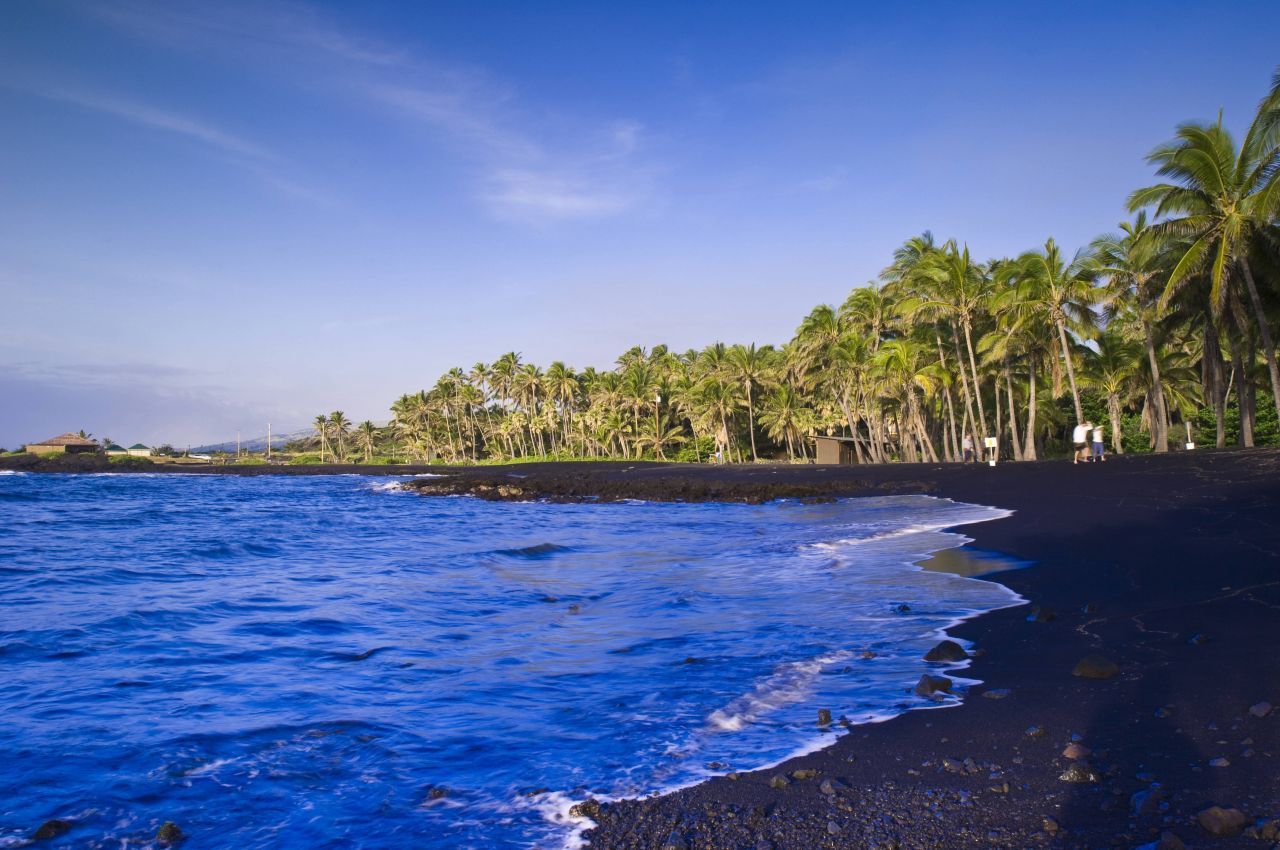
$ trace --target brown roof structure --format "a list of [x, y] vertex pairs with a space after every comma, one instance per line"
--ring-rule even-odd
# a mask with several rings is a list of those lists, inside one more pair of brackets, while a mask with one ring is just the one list
[[61, 435], [32, 445], [59, 446], [97, 447], [98, 444], [93, 440], [82, 437], [74, 433], [68, 432]]

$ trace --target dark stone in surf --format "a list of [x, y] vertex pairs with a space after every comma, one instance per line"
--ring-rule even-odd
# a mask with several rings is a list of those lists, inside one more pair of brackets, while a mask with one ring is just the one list
[[925, 653], [924, 660], [928, 662], [951, 662], [965, 660], [968, 656], [966, 652], [957, 642], [950, 640], [944, 640]]
[[40, 826], [32, 835], [32, 840], [37, 841], [41, 841], [48, 840], [59, 837], [72, 829], [72, 824], [66, 821], [58, 819], [50, 819]]
[[158, 829], [156, 837], [157, 841], [163, 845], [170, 845], [182, 842], [186, 837], [182, 830], [173, 821], [167, 821]]
[[600, 803], [594, 798], [590, 798], [580, 803], [574, 805], [568, 810], [571, 817], [582, 817], [594, 820], [599, 818], [601, 807]]
[[1077, 677], [1102, 680], [1114, 678], [1120, 672], [1117, 664], [1104, 656], [1093, 654], [1080, 660], [1072, 670], [1072, 675]]
[[944, 676], [938, 676], [925, 674], [921, 677], [914, 690], [917, 695], [925, 697], [934, 697], [940, 693], [950, 693], [953, 684], [952, 680]]
[[831, 725], [832, 721], [832, 716], [830, 710], [825, 708], [818, 709], [818, 725], [823, 727]]

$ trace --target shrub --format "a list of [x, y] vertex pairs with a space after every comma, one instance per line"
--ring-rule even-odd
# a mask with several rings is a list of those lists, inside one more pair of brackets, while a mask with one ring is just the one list
[[290, 459], [289, 463], [292, 465], [311, 465], [320, 463], [320, 459], [318, 454], [300, 454]]

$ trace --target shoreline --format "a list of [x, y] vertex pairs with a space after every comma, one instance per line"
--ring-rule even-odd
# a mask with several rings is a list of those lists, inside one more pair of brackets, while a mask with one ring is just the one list
[[[545, 498], [569, 501], [632, 498], [755, 501], [920, 493], [1015, 511], [1008, 519], [971, 525], [963, 532], [975, 548], [1030, 563], [997, 579], [1032, 605], [989, 611], [948, 631], [981, 651], [965, 671], [980, 680], [950, 712], [908, 711], [884, 722], [857, 726], [825, 747], [772, 768], [715, 778], [666, 795], [603, 804], [585, 836], [589, 847], [707, 850], [828, 848], [1077, 847], [1204, 844], [1220, 847], [1270, 847], [1280, 810], [1280, 781], [1273, 766], [1280, 753], [1280, 707], [1259, 718], [1249, 710], [1264, 703], [1280, 706], [1280, 517], [1280, 450], [1262, 449], [1113, 458], [1105, 464], [1077, 466], [1061, 461], [982, 467], [927, 465], [869, 467], [687, 467], [629, 464], [448, 470], [451, 478], [409, 483], [409, 489], [440, 496], [464, 493], [499, 499]], [[1073, 676], [1075, 664], [1094, 654], [1115, 662], [1117, 674], [1101, 680]], [[1225, 822], [1211, 807], [1229, 810]]]
[[[1056, 461], [985, 466], [707, 466], [630, 463], [523, 464], [507, 467], [275, 468], [265, 467], [184, 469], [178, 474], [444, 474], [406, 482], [407, 489], [433, 495], [471, 494], [490, 499], [723, 501], [828, 500], [846, 496], [924, 494], [1015, 511], [1014, 516], [965, 528], [972, 547], [1031, 564], [1002, 573], [997, 581], [1031, 604], [984, 613], [947, 631], [980, 651], [965, 672], [982, 681], [948, 712], [907, 711], [883, 722], [856, 726], [824, 748], [767, 769], [713, 778], [666, 795], [603, 804], [585, 835], [590, 849], [795, 850], [802, 848], [1135, 847], [1163, 840], [1165, 850], [1187, 845], [1266, 848], [1280, 841], [1280, 778], [1274, 768], [1280, 749], [1280, 449], [1254, 449], [1118, 457], [1098, 466]], [[1071, 671], [1090, 655], [1103, 655], [1118, 667], [1109, 679], [1080, 678]], [[1240, 814], [1214, 815], [1212, 805]]]

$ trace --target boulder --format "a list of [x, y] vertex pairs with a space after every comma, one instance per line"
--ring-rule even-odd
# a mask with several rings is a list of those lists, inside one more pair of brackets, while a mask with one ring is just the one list
[[32, 841], [41, 841], [48, 840], [59, 837], [67, 832], [72, 828], [72, 824], [64, 820], [58, 819], [50, 819], [44, 823], [32, 834]]
[[944, 676], [940, 676], [925, 674], [920, 679], [914, 689], [915, 694], [925, 697], [933, 697], [940, 693], [950, 693], [953, 684], [952, 680]]
[[1101, 655], [1091, 654], [1081, 659], [1072, 670], [1072, 675], [1077, 677], [1103, 680], [1115, 677], [1119, 672], [1119, 668], [1116, 663]]
[[1197, 821], [1202, 829], [1214, 836], [1221, 837], [1231, 837], [1239, 834], [1244, 828], [1248, 820], [1244, 813], [1234, 808], [1224, 808], [1216, 805], [1203, 810], [1197, 814]]
[[182, 842], [186, 837], [177, 824], [171, 821], [165, 821], [157, 832], [156, 837], [157, 841], [162, 845], [170, 845]]
[[967, 653], [957, 642], [950, 640], [943, 640], [927, 652], [924, 657], [925, 661], [934, 663], [941, 662], [952, 662], [964, 660], [968, 657]]
[[594, 820], [598, 819], [601, 809], [600, 803], [595, 798], [589, 798], [581, 802], [571, 806], [568, 813], [572, 817], [589, 819]]

